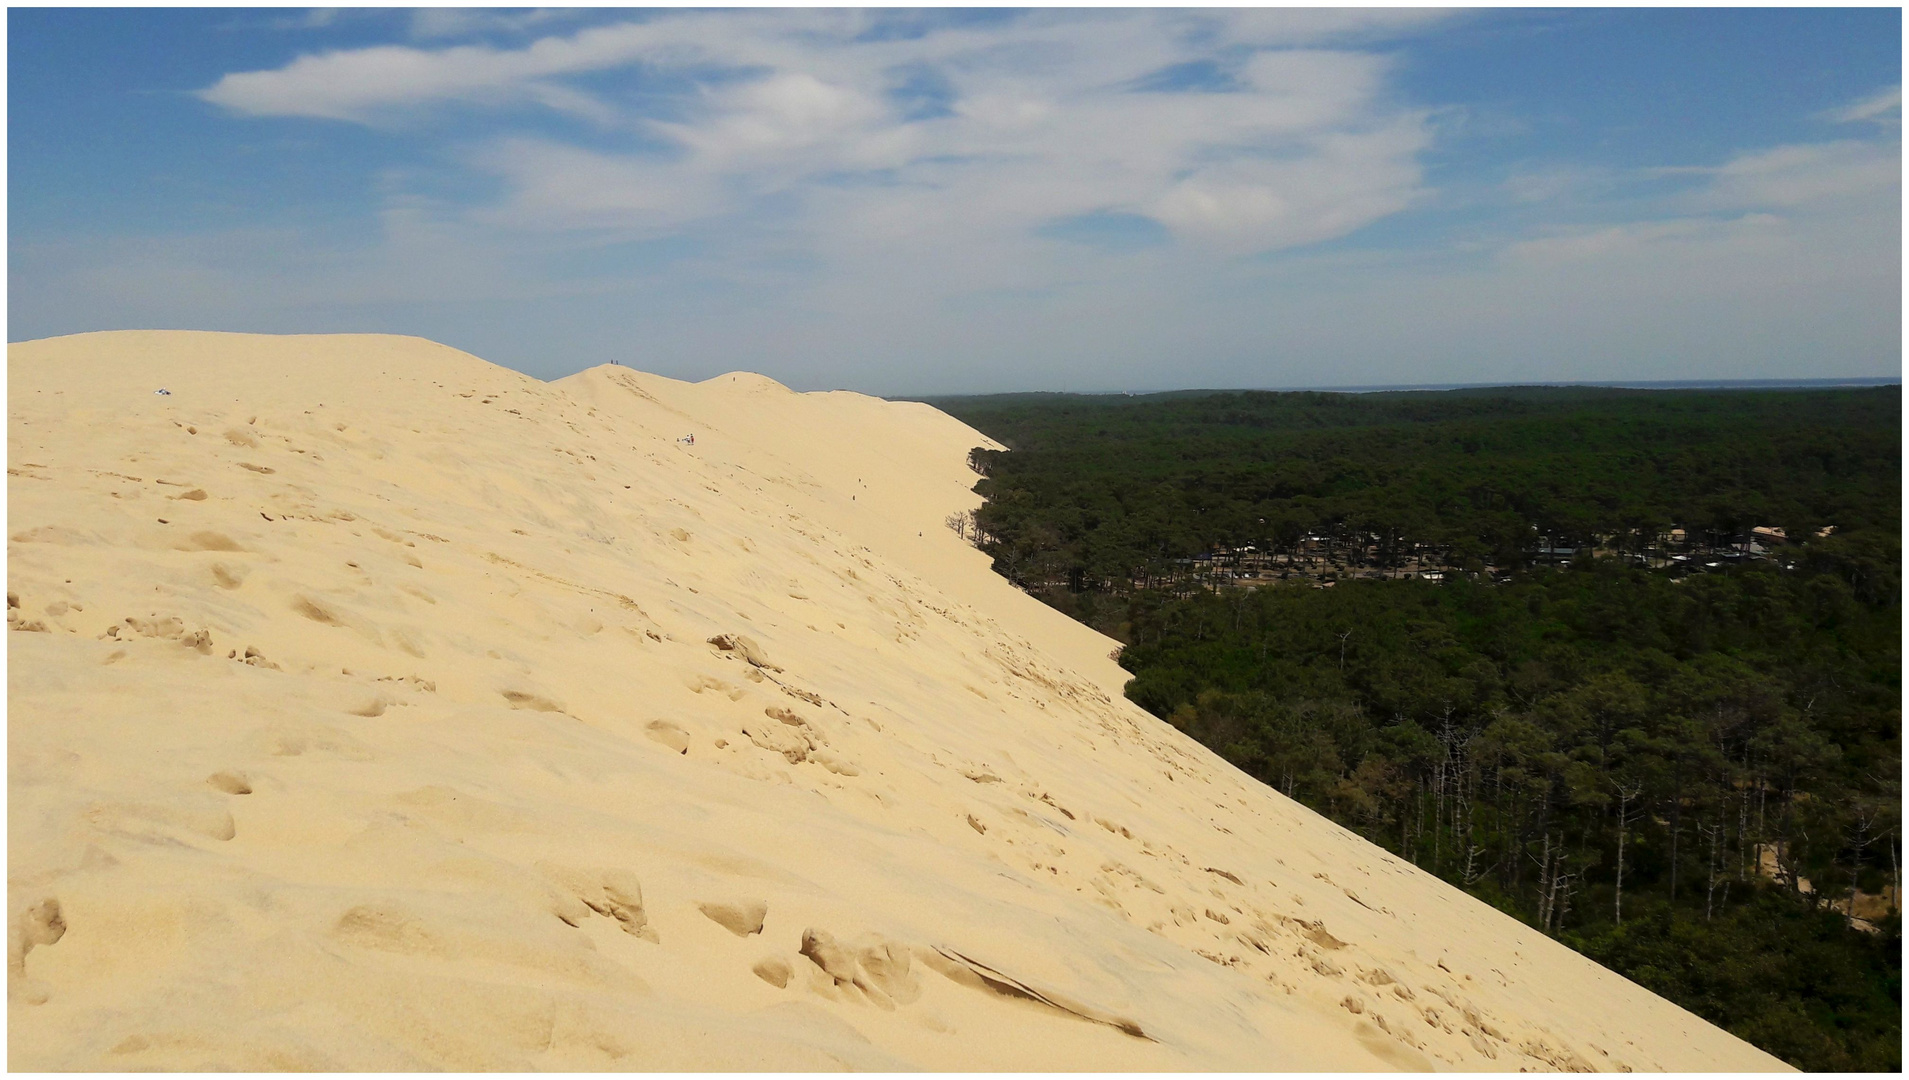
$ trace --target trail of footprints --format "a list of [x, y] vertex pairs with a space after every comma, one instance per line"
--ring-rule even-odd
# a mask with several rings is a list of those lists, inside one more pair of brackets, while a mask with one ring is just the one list
[[[1069, 883], [1103, 906], [1221, 966], [1237, 968], [1289, 994], [1297, 989], [1295, 966], [1348, 987], [1339, 1004], [1391, 1040], [1420, 1052], [1437, 1052], [1440, 1037], [1458, 1040], [1489, 1060], [1513, 1053], [1549, 1068], [1585, 1068], [1584, 1062], [1534, 1037], [1515, 1043], [1492, 1019], [1464, 1002], [1455, 988], [1428, 986], [1429, 1000], [1382, 968], [1348, 967], [1333, 956], [1347, 947], [1321, 922], [1267, 912], [1239, 894], [1251, 891], [1236, 874], [1218, 867], [1196, 867], [1169, 847], [1156, 847], [1108, 817], [1069, 809], [1047, 792], [1030, 789], [1016, 793], [1028, 805], [1053, 811], [1061, 820], [1013, 806], [983, 812], [998, 825], [992, 841], [1023, 850], [1028, 871]], [[924, 970], [975, 990], [1146, 1037], [1139, 1024], [1034, 987], [940, 945], [896, 943], [871, 934], [842, 939], [823, 928], [805, 927], [792, 951], [759, 956], [749, 970], [777, 989], [805, 990], [828, 1000], [893, 1010], [918, 1000]], [[555, 885], [552, 915], [574, 928], [593, 916], [608, 918], [633, 937], [657, 944], [639, 881], [625, 870], [581, 870], [540, 863], [536, 869]], [[236, 832], [230, 809], [207, 802], [208, 795], [163, 803], [95, 805], [87, 822], [107, 835], [149, 842], [168, 839], [231, 840]], [[857, 776], [857, 768], [830, 755], [830, 740], [818, 725], [787, 706], [770, 706], [743, 730], [753, 744], [794, 764], [813, 763], [841, 776]], [[9, 963], [26, 1004], [45, 997], [24, 975], [31, 950], [56, 944], [68, 930], [57, 896], [45, 894], [18, 908], [11, 927]], [[342, 730], [309, 724], [264, 728], [252, 742], [255, 749], [276, 758], [314, 752], [363, 761], [370, 751]], [[1052, 837], [1072, 835], [1072, 827], [1091, 827], [1136, 847], [1140, 859], [1166, 860], [1173, 890], [1118, 858], [1101, 858], [1083, 886], [1081, 861]], [[397, 947], [422, 933], [401, 913], [374, 904], [355, 906], [341, 915], [334, 932], [343, 940], [371, 947]], [[206, 632], [188, 633], [181, 619], [129, 616], [101, 638], [148, 638], [175, 642], [202, 654], [211, 652]], [[761, 900], [699, 902], [702, 914], [741, 939], [763, 934], [769, 906]], [[748, 638], [719, 634], [711, 644], [743, 661], [758, 682], [779, 671]], [[254, 781], [246, 770], [224, 767], [205, 777], [204, 785], [225, 798], [251, 795]], [[650, 739], [686, 755], [691, 736], [681, 725], [658, 719], [645, 730]], [[976, 785], [999, 786], [1004, 781], [984, 766], [967, 765], [956, 770]], [[963, 816], [978, 838], [990, 836], [985, 818], [971, 811]], [[1208, 904], [1188, 899], [1203, 891], [1185, 879], [1191, 874], [1204, 879]], [[250, 647], [240, 662], [276, 668]], [[434, 689], [415, 677], [385, 676], [384, 681]], [[731, 697], [730, 685], [704, 676], [705, 687]], [[809, 691], [795, 691], [813, 702], [823, 699]], [[18, 599], [9, 594], [9, 612], [18, 611]]]
[[[1490, 1060], [1513, 1054], [1546, 1068], [1586, 1068], [1585, 1063], [1533, 1034], [1519, 1039], [1466, 1001], [1458, 985], [1411, 987], [1388, 971], [1344, 960], [1346, 945], [1321, 922], [1269, 911], [1253, 901], [1257, 889], [1229, 870], [1195, 864], [1169, 846], [1155, 845], [1109, 817], [1071, 809], [1037, 787], [1014, 790], [985, 766], [969, 765], [960, 774], [1002, 796], [958, 813], [957, 828], [970, 842], [1008, 851], [1011, 862], [1213, 962], [1292, 995], [1308, 980], [1344, 987], [1336, 1002], [1372, 1037], [1457, 1063], [1456, 1043]], [[748, 960], [753, 976], [779, 990], [893, 1011], [920, 1000], [926, 974], [993, 996], [1147, 1038], [1140, 1024], [1023, 981], [942, 944], [897, 942], [873, 933], [843, 935], [814, 926], [782, 929], [784, 945]], [[840, 779], [860, 776], [861, 768], [839, 752], [818, 712], [858, 719], [793, 680], [748, 636], [721, 632], [706, 640], [715, 656], [740, 665], [741, 682], [791, 698], [736, 725], [746, 742], [792, 766], [817, 767]], [[1150, 734], [1098, 690], [1047, 667], [1030, 646], [925, 601], [919, 605], [981, 640], [980, 658], [1007, 677], [999, 686], [1012, 699], [1071, 702], [1103, 737], [1140, 744], [1170, 770], [1186, 776], [1187, 750]], [[145, 842], [226, 842], [236, 835], [228, 800], [253, 794], [255, 773], [227, 766], [207, 775], [199, 792], [162, 803], [95, 805], [87, 822], [105, 834]], [[660, 946], [640, 882], [627, 870], [538, 863], [534, 869], [548, 887], [551, 915], [573, 929], [603, 917], [634, 939]], [[28, 1005], [46, 998], [27, 975], [29, 953], [61, 942], [69, 927], [56, 894], [28, 892], [10, 920], [9, 982]], [[370, 902], [344, 910], [331, 931], [340, 941], [370, 948], [411, 949], [430, 936], [425, 924], [392, 904]], [[372, 752], [345, 730], [314, 724], [283, 724], [255, 732], [251, 749], [274, 759], [314, 753], [366, 761]], [[210, 632], [173, 615], [128, 615], [97, 636], [115, 644], [150, 639], [209, 657], [218, 651]], [[698, 900], [699, 913], [742, 941], [768, 941], [770, 907], [763, 899]], [[575, 583], [490, 552], [489, 561], [634, 613], [650, 642], [675, 641], [628, 596]], [[878, 598], [852, 567], [834, 574], [888, 620], [895, 641], [919, 640], [927, 624], [914, 603]], [[8, 592], [8, 628], [23, 632], [72, 631], [71, 616], [86, 610], [78, 600], [55, 599], [29, 618], [17, 593]], [[274, 492], [264, 521], [352, 522], [357, 517]], [[642, 732], [675, 755], [688, 755], [698, 736], [679, 722], [656, 718]], [[242, 552], [246, 547], [225, 533], [202, 529], [172, 542], [181, 551]], [[693, 674], [688, 688], [739, 704], [757, 692], [710, 675]], [[344, 626], [351, 618], [317, 597], [300, 594], [293, 609], [313, 621]], [[20, 543], [88, 543], [53, 525], [12, 535]], [[281, 666], [250, 645], [225, 647], [226, 660], [278, 671]], [[209, 565], [214, 585], [231, 590], [244, 584], [245, 567], [223, 561]], [[406, 564], [421, 568], [412, 539], [365, 521], [375, 535], [399, 547]], [[511, 706], [560, 712], [561, 704], [535, 694], [505, 690]], [[260, 446], [253, 431], [233, 427], [224, 438], [240, 451]], [[385, 676], [380, 680], [427, 693], [436, 687], [414, 676]], [[209, 497], [196, 485], [165, 498], [197, 504]], [[791, 577], [786, 592], [800, 601], [816, 590]], [[374, 718], [391, 702], [378, 698], [355, 714]], [[908, 594], [907, 584], [886, 573], [898, 596]], [[872, 574], [884, 574], [859, 554], [854, 560]], [[669, 534], [686, 545], [691, 535], [677, 527]], [[839, 545], [797, 528], [815, 544]], [[272, 468], [235, 462], [255, 475]], [[1103, 834], [1089, 844], [1076, 829]], [[126, 656], [123, 647], [108, 654], [107, 664]]]
[[[1013, 791], [1026, 806], [990, 804], [960, 814], [974, 840], [1014, 849], [1029, 873], [1077, 889], [1083, 896], [1218, 965], [1236, 969], [1287, 995], [1333, 983], [1349, 987], [1338, 999], [1380, 1056], [1407, 1065], [1417, 1060], [1385, 1048], [1394, 1044], [1456, 1064], [1466, 1060], [1462, 1047], [1491, 1061], [1510, 1054], [1544, 1068], [1586, 1068], [1585, 1062], [1535, 1036], [1514, 1040], [1499, 1022], [1467, 1002], [1458, 985], [1413, 988], [1384, 969], [1341, 960], [1348, 946], [1321, 921], [1272, 912], [1252, 901], [1252, 887], [1225, 868], [1196, 865], [1170, 846], [1156, 845], [1109, 817], [1072, 810], [1043, 790]], [[870, 934], [845, 942], [823, 929], [808, 928], [794, 954], [763, 956], [750, 969], [773, 987], [804, 989], [830, 1000], [894, 1009], [919, 998], [918, 972], [925, 969], [963, 985], [1145, 1036], [1137, 1024], [1028, 986], [944, 947], [917, 944], [903, 947]], [[854, 775], [826, 756], [832, 743], [822, 727], [790, 707], [765, 707], [762, 721], [741, 724], [750, 743], [793, 764], [821, 764], [842, 775]], [[1141, 862], [1159, 862], [1168, 885], [1118, 857], [1085, 856], [1064, 841], [1088, 827], [1126, 843]], [[751, 640], [719, 634], [709, 640], [720, 654], [743, 661], [747, 682], [766, 682], [766, 672], [780, 672]], [[704, 904], [703, 912], [742, 937], [761, 932], [766, 905], [755, 905], [746, 915], [721, 905]], [[679, 755], [688, 753], [692, 734], [678, 723], [654, 720], [646, 734]], [[710, 675], [693, 676], [691, 688], [740, 702], [749, 692]], [[999, 786], [1004, 779], [983, 765], [944, 765], [978, 786]], [[1145, 734], [1108, 709], [1101, 730], [1116, 737]], [[1086, 688], [1029, 678], [1057, 696], [1088, 696]], [[1184, 751], [1162, 742], [1154, 751], [1163, 758], [1180, 758]], [[1028, 678], [1031, 669], [1005, 664], [1013, 674]]]

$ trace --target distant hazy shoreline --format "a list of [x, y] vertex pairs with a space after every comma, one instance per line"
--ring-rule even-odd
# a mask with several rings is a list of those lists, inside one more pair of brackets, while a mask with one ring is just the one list
[[1571, 381], [1558, 382], [1410, 384], [1279, 388], [1283, 392], [1306, 390], [1322, 392], [1363, 393], [1393, 391], [1429, 391], [1475, 389], [1540, 387], [1566, 388], [1577, 387], [1620, 389], [1815, 389], [1901, 385], [1901, 376], [1804, 379]]
[[1182, 397], [1242, 393], [1285, 393], [1302, 392], [1351, 394], [1506, 389], [1569, 389], [1574, 388], [1652, 390], [1764, 390], [1862, 388], [1901, 385], [1901, 376], [1803, 379], [1663, 380], [1450, 383], [1212, 388], [1133, 391], [1017, 391], [976, 394], [902, 395], [888, 400], [933, 402], [969, 398], [1100, 397]]

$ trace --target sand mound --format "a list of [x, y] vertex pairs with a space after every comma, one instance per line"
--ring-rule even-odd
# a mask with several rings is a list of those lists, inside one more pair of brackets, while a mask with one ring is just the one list
[[937, 411], [844, 393], [795, 394], [752, 375], [688, 384], [612, 367], [545, 384], [418, 339], [142, 333], [88, 335], [10, 346], [10, 1066], [17, 1069], [973, 1068], [978, 1069], [1772, 1068], [1779, 1063], [1285, 800], [1122, 700], [1110, 643], [1010, 589], [942, 522], [975, 503], [964, 455], [984, 439]]

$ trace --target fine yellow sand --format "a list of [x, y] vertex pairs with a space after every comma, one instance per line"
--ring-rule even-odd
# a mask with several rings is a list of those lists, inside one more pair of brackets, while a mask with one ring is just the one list
[[9, 346], [9, 1065], [16, 1069], [814, 1069], [1773, 1069], [1780, 1063], [1267, 789], [1122, 699], [1111, 643], [1013, 590], [943, 520], [977, 503], [964, 456], [986, 439], [933, 409], [846, 393], [796, 394], [761, 376], [734, 373], [694, 385], [608, 366], [546, 384], [419, 338], [120, 332]]

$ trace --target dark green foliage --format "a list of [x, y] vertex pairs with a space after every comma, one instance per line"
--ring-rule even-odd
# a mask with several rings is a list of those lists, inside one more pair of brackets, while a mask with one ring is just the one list
[[[1018, 450], [978, 456], [989, 504], [976, 516], [999, 569], [1069, 614], [1122, 638], [1131, 697], [1270, 785], [1802, 1068], [1900, 1069], [1900, 920], [1875, 913], [1861, 930], [1834, 906], [1896, 887], [1900, 846], [1900, 612], [1899, 395], [1884, 391], [1725, 393], [1531, 390], [1399, 395], [1237, 394], [941, 405]], [[1286, 550], [1305, 532], [1379, 541], [1379, 558], [1430, 543], [1450, 567], [1519, 569], [1508, 578], [1456, 572], [1441, 584], [1409, 577], [1213, 590], [1177, 559], [1245, 544]], [[1641, 549], [1673, 523], [1725, 543], [1752, 524], [1780, 524], [1807, 543], [1689, 577], [1630, 565], [1613, 554]], [[1532, 568], [1535, 537], [1587, 550], [1566, 568]]]
[[[1174, 562], [1224, 545], [1286, 550], [1304, 533], [1376, 535], [1383, 555], [1408, 541], [1435, 546], [1454, 567], [1523, 566], [1541, 544], [1576, 547], [1600, 538], [1628, 550], [1671, 523], [1719, 539], [1754, 524], [1778, 526], [1801, 538], [1826, 525], [1891, 535], [1898, 527], [1900, 388], [1778, 392], [1637, 391], [1559, 388], [1365, 394], [1249, 393], [1131, 398], [1048, 395], [939, 400], [936, 405], [1016, 450], [976, 452], [988, 505], [978, 514], [1000, 571], [1026, 586], [1115, 587], [1172, 572]], [[1878, 552], [1851, 552], [1851, 568], [1867, 573], [1858, 590], [1879, 595], [1897, 588]]]
[[1564, 942], [1654, 991], [1689, 1008], [1789, 1062], [1817, 1071], [1900, 1072], [1900, 933], [1897, 925], [1876, 936], [1852, 936], [1839, 914], [1802, 907], [1767, 889], [1711, 919], [1649, 898], [1620, 927], [1607, 924], [1563, 935]]

